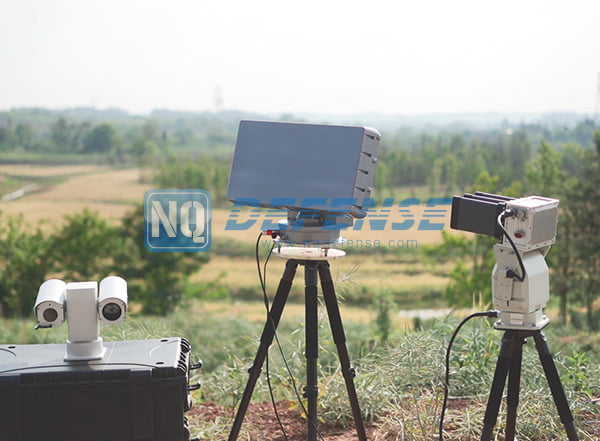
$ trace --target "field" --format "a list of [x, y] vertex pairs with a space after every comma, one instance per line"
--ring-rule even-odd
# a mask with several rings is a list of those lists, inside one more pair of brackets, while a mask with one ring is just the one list
[[105, 218], [115, 222], [131, 209], [134, 204], [143, 202], [144, 193], [151, 187], [139, 183], [140, 171], [135, 169], [113, 170], [105, 167], [89, 166], [62, 166], [56, 167], [3, 165], [0, 171], [6, 177], [17, 177], [19, 181], [33, 183], [37, 186], [22, 198], [0, 204], [1, 211], [11, 215], [22, 214], [27, 222], [34, 225], [43, 220], [49, 225], [58, 225], [68, 215], [80, 212], [85, 207], [96, 211]]
[[[33, 225], [43, 222], [42, 228], [49, 229], [61, 224], [65, 216], [79, 212], [85, 207], [95, 211], [112, 223], [116, 223], [137, 204], [141, 204], [146, 191], [154, 187], [150, 184], [140, 182], [141, 173], [139, 169], [116, 169], [94, 166], [56, 166], [0, 165], [1, 182], [13, 184], [0, 186], [4, 194], [15, 191], [14, 182], [31, 190], [23, 196], [11, 201], [0, 202], [0, 211], [8, 215], [22, 215], [26, 223]], [[410, 207], [410, 215], [415, 221], [413, 226], [403, 231], [392, 229], [392, 223], [406, 221], [405, 213], [392, 209], [383, 230], [372, 229], [368, 218], [362, 226], [358, 221], [351, 230], [344, 232], [346, 257], [332, 261], [332, 273], [338, 282], [338, 291], [342, 296], [346, 293], [360, 295], [360, 291], [393, 292], [406, 300], [404, 307], [409, 308], [431, 306], [426, 302], [419, 302], [420, 293], [441, 292], [447, 281], [444, 273], [450, 268], [432, 268], [410, 257], [411, 251], [423, 245], [437, 243], [441, 238], [441, 231], [420, 231], [417, 226], [425, 208], [421, 205]], [[212, 240], [220, 245], [208, 264], [192, 277], [192, 282], [201, 284], [215, 281], [234, 294], [257, 293], [256, 264], [251, 252], [239, 253], [239, 248], [254, 244], [264, 222], [272, 220], [268, 211], [254, 212], [243, 210], [236, 219], [229, 208], [217, 208], [212, 211]], [[406, 257], [400, 261], [397, 257], [375, 254], [365, 260], [364, 252], [372, 251], [379, 247], [404, 248]], [[274, 258], [269, 267], [269, 279], [276, 283], [283, 268], [282, 260]], [[250, 227], [241, 231], [226, 227], [228, 221], [240, 223], [253, 219], [257, 221]], [[291, 295], [301, 297], [302, 284], [298, 283]], [[271, 239], [263, 238], [260, 248], [267, 249]], [[447, 217], [440, 222], [448, 223]]]

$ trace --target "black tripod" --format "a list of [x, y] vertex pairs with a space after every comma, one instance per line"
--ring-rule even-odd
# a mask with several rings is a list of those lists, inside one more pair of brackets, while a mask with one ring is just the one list
[[484, 418], [484, 424], [480, 439], [482, 441], [489, 441], [492, 437], [492, 433], [496, 423], [506, 379], [508, 374], [507, 405], [507, 412], [505, 432], [505, 441], [513, 441], [515, 436], [515, 427], [519, 397], [522, 356], [522, 350], [527, 338], [533, 336], [538, 354], [556, 406], [562, 423], [566, 431], [569, 441], [578, 441], [579, 439], [573, 422], [573, 418], [555, 365], [547, 343], [546, 337], [541, 330], [507, 330], [504, 334]]
[[260, 339], [260, 344], [252, 366], [249, 370], [250, 375], [239, 406], [228, 440], [235, 441], [238, 435], [250, 401], [257, 380], [259, 376], [284, 308], [298, 265], [303, 265], [305, 269], [305, 309], [307, 382], [304, 392], [304, 396], [307, 400], [307, 421], [308, 441], [316, 441], [318, 433], [317, 426], [317, 395], [318, 321], [318, 311], [317, 280], [321, 278], [321, 286], [334, 341], [338, 352], [341, 368], [350, 402], [353, 417], [359, 441], [366, 441], [366, 436], [353, 379], [355, 372], [350, 364], [345, 335], [328, 262], [324, 260], [298, 260], [292, 259], [287, 261], [285, 269], [279, 284]]

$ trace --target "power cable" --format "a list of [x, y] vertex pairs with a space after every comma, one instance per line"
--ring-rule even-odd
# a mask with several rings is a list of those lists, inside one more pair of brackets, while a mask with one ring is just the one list
[[[261, 232], [258, 236], [255, 249], [255, 254], [259, 279], [263, 296], [264, 303], [267, 313], [267, 319], [273, 329], [274, 337], [285, 367], [290, 379], [291, 385], [297, 400], [305, 415], [309, 414], [303, 402], [298, 390], [294, 375], [292, 374], [291, 369], [283, 351], [278, 335], [275, 323], [273, 321], [270, 314], [270, 305], [266, 289], [266, 273], [267, 265], [273, 252], [274, 246], [274, 242], [271, 246], [268, 254], [265, 260], [263, 268], [261, 273], [261, 267], [259, 255], [259, 246], [263, 233]], [[270, 380], [269, 367], [269, 356], [268, 351], [265, 358], [266, 370], [266, 377], [272, 404], [278, 424], [286, 441], [289, 441], [277, 410]], [[316, 433], [322, 441], [325, 441], [322, 435], [315, 426]]]
[[525, 279], [526, 273], [525, 267], [521, 255], [518, 250], [514, 241], [505, 228], [502, 221], [508, 217], [514, 216], [514, 213], [512, 209], [507, 209], [498, 215], [497, 219], [497, 223], [502, 232], [509, 242], [517, 258], [521, 271], [521, 275], [519, 275], [512, 270], [513, 269], [507, 271], [506, 276], [511, 278], [515, 278], [522, 283]]
[[486, 311], [473, 313], [462, 320], [453, 333], [450, 340], [446, 351], [445, 362], [444, 400], [443, 401], [439, 425], [439, 441], [443, 441], [443, 428], [445, 413], [447, 406], [449, 391], [450, 367], [450, 357], [451, 349], [455, 339], [463, 325], [473, 318], [478, 317], [487, 317], [494, 318], [498, 317], [498, 311], [494, 310], [490, 310]]
[[[273, 326], [274, 333], [278, 346], [279, 343], [276, 332], [275, 326], [271, 319], [270, 312], [270, 307], [266, 291], [266, 266], [273, 252], [274, 245], [272, 245], [265, 261], [263, 272], [261, 272], [261, 267], [259, 255], [259, 248], [260, 240], [263, 234], [261, 231], [258, 236], [255, 249], [255, 253], [258, 275], [264, 302], [267, 313], [269, 323]], [[289, 441], [287, 434], [283, 426], [277, 407], [270, 378], [269, 357], [268, 351], [265, 358], [266, 378], [270, 397], [275, 416], [285, 441]]]

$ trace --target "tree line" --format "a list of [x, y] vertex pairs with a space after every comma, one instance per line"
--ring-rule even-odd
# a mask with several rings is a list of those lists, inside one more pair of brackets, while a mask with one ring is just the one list
[[40, 283], [46, 279], [58, 277], [67, 280], [100, 280], [109, 275], [117, 275], [127, 279], [129, 298], [141, 306], [141, 312], [148, 314], [163, 314], [173, 309], [184, 298], [187, 278], [198, 270], [208, 258], [204, 253], [152, 253], [145, 248], [141, 235], [144, 219], [142, 206], [130, 211], [117, 225], [111, 225], [97, 213], [86, 209], [79, 213], [66, 216], [62, 226], [49, 233], [43, 231], [41, 224], [32, 229], [19, 217], [0, 217], [0, 316], [30, 316]]
[[[383, 134], [374, 198], [391, 196], [449, 196], [473, 189], [518, 197], [535, 194], [561, 199], [557, 243], [549, 254], [553, 298], [557, 298], [561, 320], [578, 320], [593, 328], [599, 326], [600, 248], [598, 229], [600, 225], [600, 136], [594, 121], [584, 120], [572, 127], [560, 126], [549, 128], [540, 124], [523, 124], [487, 130], [453, 129], [419, 130], [407, 128]], [[114, 122], [74, 119], [45, 117], [45, 126], [35, 119], [19, 119], [8, 123], [0, 114], [0, 151], [32, 151], [36, 149], [104, 158], [122, 164], [138, 165], [145, 172], [140, 176], [163, 188], [202, 188], [211, 191], [214, 206], [229, 206], [225, 195], [238, 120], [198, 116], [192, 117], [170, 114], [153, 119], [125, 118]], [[7, 268], [0, 283], [0, 305], [5, 313], [22, 312], [28, 309], [16, 297], [22, 282], [43, 280], [38, 277], [21, 277], [18, 268], [33, 272], [33, 266], [46, 273], [75, 271], [58, 265], [87, 261], [97, 269], [79, 268], [75, 278], [92, 278], [118, 269], [130, 271], [134, 293], [139, 296], [158, 296], [158, 301], [147, 299], [146, 312], [161, 312], [169, 305], [165, 288], [171, 283], [180, 288], [196, 262], [188, 256], [172, 256], [168, 253], [149, 254], [133, 237], [143, 229], [131, 217], [124, 219], [119, 227], [108, 226], [89, 212], [64, 224], [88, 222], [100, 236], [108, 231], [99, 244], [113, 243], [109, 237], [121, 239], [97, 255], [106, 257], [73, 260], [68, 257], [86, 249], [82, 242], [93, 240], [73, 226], [67, 241], [62, 230], [49, 235], [21, 231], [16, 220], [5, 221], [2, 246]], [[491, 302], [490, 273], [494, 263], [492, 252], [493, 241], [485, 237], [467, 238], [446, 233], [444, 243], [428, 251], [432, 260], [452, 259], [456, 261], [446, 293], [449, 304], [471, 306], [474, 297]], [[184, 259], [176, 264], [165, 264], [164, 269], [148, 272], [151, 267], [163, 265], [169, 258]], [[19, 256], [27, 251], [40, 252], [27, 262]], [[169, 280], [169, 268], [182, 268], [182, 273]], [[583, 307], [583, 316], [578, 315], [578, 307]]]

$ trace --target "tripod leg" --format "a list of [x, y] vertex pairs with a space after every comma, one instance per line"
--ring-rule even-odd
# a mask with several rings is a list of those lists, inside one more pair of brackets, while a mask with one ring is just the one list
[[359, 441], [365, 441], [367, 440], [356, 391], [353, 379], [355, 375], [355, 371], [351, 366], [341, 317], [328, 262], [324, 261], [319, 266], [319, 273], [321, 280], [323, 295], [327, 310], [334, 341], [336, 345], [340, 361], [341, 370], [344, 378]]
[[247, 383], [231, 430], [229, 436], [228, 441], [236, 441], [249, 404], [255, 386], [258, 379], [269, 348], [272, 342], [288, 296], [290, 291], [297, 267], [299, 263], [294, 260], [289, 260], [286, 264], [285, 269], [279, 284], [270, 310], [260, 339], [260, 343], [252, 366], [249, 370], [250, 375]]
[[574, 420], [563, 388], [545, 336], [542, 331], [534, 335], [537, 350], [542, 365], [557, 409], [561, 420], [565, 428], [569, 441], [579, 441], [576, 429], [574, 425]]
[[514, 337], [515, 341], [512, 358], [509, 370], [507, 392], [507, 414], [505, 430], [505, 441], [512, 441], [515, 439], [517, 410], [519, 402], [520, 382], [521, 376], [522, 356], [523, 346], [526, 342], [525, 338], [515, 335]]
[[307, 382], [304, 397], [307, 398], [307, 404], [308, 412], [307, 419], [308, 441], [317, 441], [318, 430], [317, 429], [317, 399], [318, 395], [317, 380], [318, 338], [318, 322], [317, 263], [308, 261], [305, 264], [305, 305], [306, 349], [305, 354], [307, 366]]
[[480, 441], [489, 441], [492, 437], [493, 430], [496, 423], [505, 384], [514, 348], [515, 340], [514, 334], [510, 331], [506, 331], [503, 337], [500, 351], [496, 366], [492, 385], [488, 401], [484, 418], [484, 424], [481, 435]]

